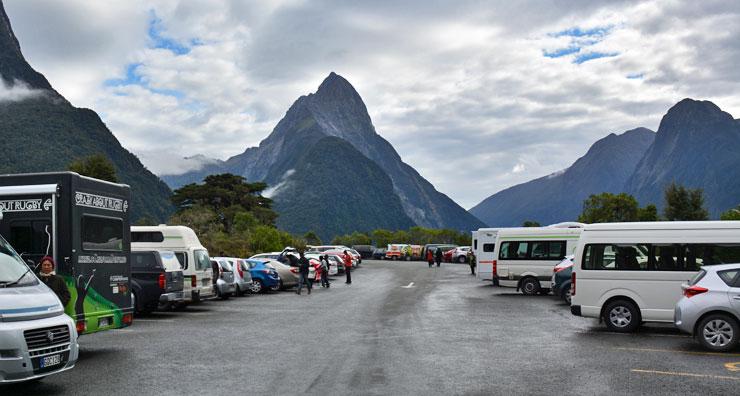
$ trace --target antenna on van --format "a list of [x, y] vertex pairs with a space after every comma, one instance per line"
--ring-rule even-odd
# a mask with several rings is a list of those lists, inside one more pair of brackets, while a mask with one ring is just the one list
[[48, 237], [47, 242], [46, 254], [44, 255], [48, 256], [49, 254], [50, 247], [51, 243], [51, 235], [48, 229], [49, 229], [49, 225], [46, 225], [44, 230]]

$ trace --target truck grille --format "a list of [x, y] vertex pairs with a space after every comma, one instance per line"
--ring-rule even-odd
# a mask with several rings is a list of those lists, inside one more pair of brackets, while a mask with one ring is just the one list
[[59, 326], [49, 327], [24, 331], [24, 335], [28, 349], [31, 350], [42, 348], [47, 348], [54, 345], [64, 344], [70, 342], [70, 332], [68, 326]]

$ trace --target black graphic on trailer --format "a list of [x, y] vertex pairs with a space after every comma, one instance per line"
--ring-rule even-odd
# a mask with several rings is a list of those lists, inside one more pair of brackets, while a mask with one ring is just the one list
[[75, 304], [75, 312], [77, 321], [85, 321], [84, 302], [86, 297], [90, 286], [91, 282], [95, 275], [96, 269], [92, 269], [92, 274], [88, 277], [86, 283], [83, 279], [85, 275], [78, 275], [75, 281], [75, 287], [77, 292], [77, 296]]

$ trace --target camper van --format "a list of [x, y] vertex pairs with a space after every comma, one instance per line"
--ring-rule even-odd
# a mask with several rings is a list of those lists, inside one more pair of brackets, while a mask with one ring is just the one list
[[131, 227], [132, 250], [144, 250], [149, 249], [174, 252], [182, 267], [184, 278], [184, 302], [197, 302], [205, 298], [212, 297], [214, 293], [212, 278], [213, 276], [210, 259], [207, 250], [203, 247], [194, 231], [190, 228], [182, 226], [157, 225], [159, 226], [135, 226]]
[[688, 282], [705, 265], [732, 263], [740, 263], [740, 221], [695, 221], [691, 222], [657, 222], [607, 223], [587, 225], [584, 229], [577, 247], [571, 280], [572, 311], [574, 315], [602, 319], [609, 330], [617, 332], [632, 332], [643, 322], [656, 322], [673, 323], [675, 305], [682, 296], [682, 284]]
[[4, 219], [0, 223], [0, 234], [9, 242], [25, 261], [31, 261], [37, 273], [40, 259], [45, 256], [51, 256], [56, 264], [55, 272], [65, 280], [72, 298], [65, 308], [66, 312], [75, 322], [77, 332], [83, 334], [129, 326], [133, 319], [130, 286], [130, 250], [129, 215], [130, 189], [127, 185], [108, 182], [83, 176], [72, 172], [0, 175], [0, 206]]
[[74, 368], [78, 356], [77, 334], [73, 320], [65, 314], [65, 310], [56, 294], [37, 279], [32, 270], [4, 239], [0, 236], [0, 351], [0, 385], [4, 384], [38, 379]]
[[499, 228], [482, 228], [477, 231], [472, 231], [472, 249], [477, 261], [477, 273], [476, 275], [478, 279], [485, 281], [495, 281], [494, 284], [498, 285], [497, 280], [493, 275], [493, 264], [495, 259], [494, 254], [496, 239]]
[[498, 230], [492, 260], [492, 273], [499, 286], [516, 288], [526, 295], [550, 292], [552, 275], [554, 266], [561, 262], [566, 256], [574, 253], [583, 226], [569, 224], [544, 227], [503, 228]]

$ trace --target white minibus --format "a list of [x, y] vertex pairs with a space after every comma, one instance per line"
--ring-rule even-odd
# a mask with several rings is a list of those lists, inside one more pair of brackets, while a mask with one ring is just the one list
[[541, 227], [502, 228], [498, 230], [493, 256], [492, 269], [494, 277], [494, 284], [505, 287], [515, 287], [527, 296], [550, 291], [551, 286], [553, 268], [567, 256], [574, 253], [583, 226], [569, 224]]
[[214, 295], [211, 265], [207, 250], [203, 247], [194, 231], [190, 228], [182, 226], [157, 225], [159, 226], [131, 226], [131, 249], [134, 251], [142, 249], [148, 249], [162, 251], [174, 251], [183, 269], [184, 281], [184, 301], [189, 302], [196, 302]]
[[682, 283], [688, 282], [698, 271], [702, 265], [740, 262], [740, 222], [722, 221], [698, 221], [694, 222], [605, 223], [588, 225], [584, 228], [575, 255], [571, 288], [572, 299], [571, 312], [578, 316], [600, 318], [610, 330], [618, 332], [632, 332], [643, 322], [659, 322], [672, 323], [675, 306], [682, 295]]
[[494, 280], [493, 273], [494, 250], [496, 241], [496, 238], [499, 228], [482, 228], [477, 231], [472, 231], [472, 245], [473, 253], [476, 258], [476, 275], [478, 279], [485, 281], [490, 281]]

